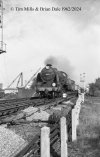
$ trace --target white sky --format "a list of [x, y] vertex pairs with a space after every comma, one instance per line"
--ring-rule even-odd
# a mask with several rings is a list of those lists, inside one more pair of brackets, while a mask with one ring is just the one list
[[[5, 0], [4, 3], [5, 10], [4, 13], [4, 41], [7, 45], [7, 53], [0, 55], [0, 81], [6, 86], [11, 83], [11, 82], [20, 72], [24, 72], [24, 80], [28, 80], [37, 70], [41, 66], [43, 66], [45, 60], [50, 56], [54, 56], [54, 58], [62, 60], [61, 65], [63, 62], [65, 67], [68, 66], [70, 70], [73, 70], [68, 74], [74, 73], [73, 75], [76, 82], [79, 82], [80, 73], [86, 72], [86, 79], [87, 83], [93, 81], [100, 76], [100, 43], [100, 13], [99, 8], [100, 4], [99, 0], [95, 0], [95, 2], [92, 0], [85, 1], [81, 0], [82, 1], [76, 0], [44, 0], [8, 0], [10, 1]], [[16, 11], [15, 7], [20, 7], [22, 8], [27, 7], [59, 7], [66, 6], [64, 7], [80, 6], [82, 9], [82, 11], [75, 12], [69, 11], [61, 12], [52, 11], [48, 12], [44, 11]], [[14, 9], [14, 11], [11, 11], [11, 7], [14, 7]]]

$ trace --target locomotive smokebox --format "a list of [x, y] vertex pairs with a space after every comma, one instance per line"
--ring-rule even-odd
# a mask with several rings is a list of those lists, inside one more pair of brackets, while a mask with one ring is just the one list
[[46, 69], [48, 69], [52, 67], [52, 65], [50, 64], [46, 64]]
[[43, 68], [40, 74], [42, 80], [46, 82], [51, 81], [53, 81], [55, 77], [55, 72], [54, 67], [53, 69], [51, 64], [47, 64], [46, 67]]

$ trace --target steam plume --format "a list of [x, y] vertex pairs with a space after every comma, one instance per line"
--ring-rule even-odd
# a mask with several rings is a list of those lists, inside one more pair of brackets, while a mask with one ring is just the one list
[[75, 79], [75, 76], [74, 71], [75, 71], [74, 67], [73, 67], [68, 59], [61, 56], [57, 57], [51, 56], [47, 58], [44, 63], [46, 64], [44, 65], [48, 64], [52, 64], [53, 66], [54, 67], [58, 69], [60, 72], [60, 70], [66, 72], [69, 76], [71, 79]]

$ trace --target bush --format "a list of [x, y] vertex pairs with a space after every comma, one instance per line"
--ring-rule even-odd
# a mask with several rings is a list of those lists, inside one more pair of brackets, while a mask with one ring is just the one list
[[96, 79], [95, 83], [93, 83], [89, 84], [89, 95], [94, 96], [100, 96], [100, 78], [99, 78], [97, 79]]

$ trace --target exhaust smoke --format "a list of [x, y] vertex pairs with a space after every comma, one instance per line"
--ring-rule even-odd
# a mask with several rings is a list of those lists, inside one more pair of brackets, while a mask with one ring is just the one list
[[60, 71], [62, 71], [68, 74], [71, 79], [75, 79], [75, 73], [74, 75], [75, 68], [73, 67], [68, 59], [61, 56], [57, 57], [51, 56], [47, 58], [44, 63], [46, 64], [44, 65], [50, 64], [54, 67], [58, 69]]

